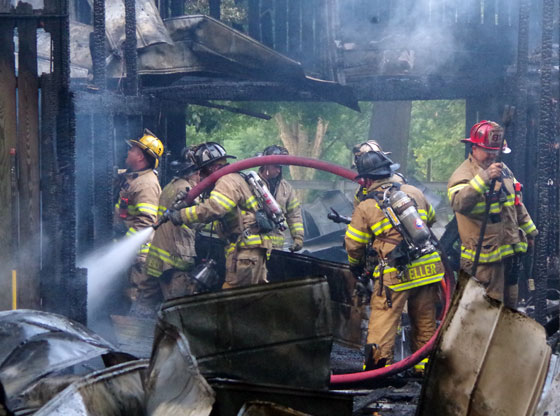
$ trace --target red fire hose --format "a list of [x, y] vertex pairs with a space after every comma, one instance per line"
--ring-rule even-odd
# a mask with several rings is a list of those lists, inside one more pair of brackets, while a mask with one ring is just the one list
[[[273, 155], [250, 158], [230, 164], [213, 173], [190, 190], [186, 198], [186, 202], [191, 203], [201, 192], [214, 183], [221, 177], [227, 174], [259, 166], [270, 165], [292, 165], [308, 167], [329, 172], [339, 176], [360, 183], [356, 178], [356, 172], [342, 166], [320, 160], [309, 158], [287, 155]], [[355, 373], [331, 375], [331, 384], [347, 384], [365, 380], [374, 380], [398, 373], [413, 366], [429, 355], [434, 346], [439, 328], [428, 342], [420, 349], [405, 359], [386, 367], [374, 370]], [[445, 278], [442, 282], [445, 304], [441, 322], [446, 314], [450, 305], [451, 288], [450, 271], [446, 271]]]

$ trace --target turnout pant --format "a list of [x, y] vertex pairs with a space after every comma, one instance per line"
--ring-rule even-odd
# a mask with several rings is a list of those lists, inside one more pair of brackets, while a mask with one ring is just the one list
[[266, 266], [267, 252], [266, 248], [237, 248], [226, 254], [226, 267], [225, 282], [222, 287], [225, 289], [229, 288], [266, 283], [268, 283], [267, 276], [267, 270]]
[[[498, 300], [503, 301], [504, 297], [504, 262], [494, 262], [492, 263], [479, 263], [477, 267], [475, 278], [485, 287], [488, 296]], [[470, 275], [471, 275], [473, 265], [471, 261], [461, 259], [461, 269]]]
[[371, 298], [371, 311], [369, 321], [367, 341], [372, 347], [373, 363], [375, 367], [391, 364], [393, 360], [393, 349], [398, 328], [400, 324], [402, 313], [407, 302], [409, 319], [411, 324], [411, 348], [413, 352], [419, 349], [428, 342], [436, 330], [436, 308], [438, 284], [432, 284], [398, 292], [390, 291], [392, 306], [389, 307], [385, 288], [379, 296], [379, 280], [375, 280], [374, 291]]

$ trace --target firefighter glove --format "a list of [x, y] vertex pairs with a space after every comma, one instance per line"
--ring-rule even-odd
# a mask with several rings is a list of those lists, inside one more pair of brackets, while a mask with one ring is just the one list
[[292, 246], [288, 249], [292, 252], [295, 252], [300, 251], [303, 247], [303, 239], [299, 237], [295, 237], [297, 238], [294, 238]]
[[167, 210], [165, 214], [174, 225], [179, 226], [183, 224], [183, 220], [180, 213], [180, 210]]

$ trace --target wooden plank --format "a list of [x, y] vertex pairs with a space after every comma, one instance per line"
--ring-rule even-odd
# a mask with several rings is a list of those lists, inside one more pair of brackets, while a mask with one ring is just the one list
[[287, 21], [288, 11], [287, 9], [288, 5], [287, 0], [276, 0], [274, 6], [274, 49], [281, 53], [285, 53], [287, 50]]
[[13, 34], [14, 22], [10, 20], [3, 20], [0, 26], [0, 72], [0, 244], [3, 249], [0, 252], [0, 300], [0, 309], [11, 309], [11, 268], [15, 266], [15, 259], [13, 259], [12, 244], [17, 244], [12, 235], [18, 219], [13, 217], [12, 209], [18, 208], [12, 205], [11, 176], [10, 172], [12, 163], [9, 150], [16, 147], [16, 86], [14, 56]]
[[298, 61], [301, 53], [301, 0], [288, 0], [288, 56], [290, 56]]
[[18, 57], [18, 123], [17, 144], [19, 176], [20, 216], [20, 262], [18, 284], [19, 308], [40, 308], [39, 289], [40, 251], [40, 196], [38, 105], [37, 53], [36, 46], [36, 20], [19, 20], [18, 25], [19, 50]]
[[248, 0], [248, 25], [249, 35], [255, 39], [260, 41], [261, 38], [260, 33], [259, 12], [260, 10], [259, 4], [260, 4], [259, 0]]

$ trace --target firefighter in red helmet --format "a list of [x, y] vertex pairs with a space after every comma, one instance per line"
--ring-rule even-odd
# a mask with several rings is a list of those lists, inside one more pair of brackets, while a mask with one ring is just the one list
[[[508, 167], [497, 159], [500, 152], [507, 153], [511, 151], [502, 139], [504, 134], [503, 128], [496, 122], [483, 120], [472, 127], [469, 138], [460, 140], [471, 145], [471, 151], [468, 157], [453, 173], [448, 183], [448, 196], [456, 216], [461, 242], [461, 269], [471, 274], [486, 209], [486, 204], [490, 203], [487, 224], [484, 234], [475, 277], [484, 285], [489, 296], [499, 300], [504, 300], [509, 306], [513, 306], [512, 294], [504, 288], [504, 267], [510, 257], [517, 253], [527, 249], [527, 239], [533, 239], [537, 233], [536, 227], [516, 191], [520, 186]], [[494, 192], [490, 193], [489, 188], [494, 178], [496, 179]]]

